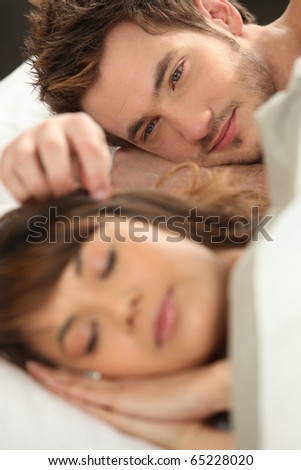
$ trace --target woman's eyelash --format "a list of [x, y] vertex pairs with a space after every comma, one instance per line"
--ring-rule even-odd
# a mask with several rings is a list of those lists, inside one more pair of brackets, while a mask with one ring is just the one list
[[107, 264], [104, 271], [101, 274], [101, 278], [104, 279], [108, 277], [113, 270], [116, 263], [116, 252], [113, 250], [111, 250], [109, 254]]
[[88, 343], [86, 348], [86, 352], [87, 354], [92, 353], [95, 349], [97, 345], [98, 339], [98, 329], [96, 323], [92, 323], [92, 332], [91, 337]]
[[[86, 347], [86, 354], [88, 354], [92, 353], [95, 349], [97, 345], [99, 333], [98, 328], [97, 322], [93, 322], [91, 325], [91, 336]], [[115, 265], [116, 261], [116, 252], [112, 249], [109, 254], [107, 264], [104, 271], [102, 272], [101, 277], [103, 279], [109, 276], [113, 269]]]

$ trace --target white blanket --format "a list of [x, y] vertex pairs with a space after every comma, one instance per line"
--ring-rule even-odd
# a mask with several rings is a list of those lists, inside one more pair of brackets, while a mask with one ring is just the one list
[[262, 240], [251, 244], [237, 268], [232, 280], [231, 299], [232, 303], [231, 334], [231, 348], [234, 365], [235, 399], [235, 427], [238, 448], [247, 449], [253, 448], [268, 449], [301, 449], [301, 297], [300, 293], [301, 271], [301, 81], [301, 58], [295, 64], [294, 73], [287, 91], [278, 94], [262, 107], [258, 114], [258, 119], [268, 173], [273, 205], [270, 212], [277, 215], [268, 227], [268, 232], [273, 241]]

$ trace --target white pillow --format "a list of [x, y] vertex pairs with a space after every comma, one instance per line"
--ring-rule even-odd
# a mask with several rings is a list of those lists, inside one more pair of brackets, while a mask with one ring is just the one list
[[[36, 383], [25, 373], [2, 359], [0, 363], [0, 448], [9, 450], [16, 449], [145, 449], [156, 448], [149, 444], [117, 432], [107, 425], [93, 418], [70, 406], [44, 389]], [[37, 95], [30, 85], [29, 66], [24, 64], [0, 83], [0, 149], [8, 142], [22, 131], [46, 118], [49, 114], [47, 108], [37, 99]], [[0, 215], [16, 205], [5, 188], [0, 186]]]
[[26, 373], [0, 358], [0, 381], [1, 385], [0, 404], [0, 450], [40, 450], [44, 449], [71, 450], [129, 449], [133, 450], [140, 449], [155, 449], [152, 445], [118, 432], [99, 420], [88, 415], [68, 404], [63, 400], [49, 392], [40, 385], [32, 380]]
[[0, 82], [0, 149], [16, 136], [26, 129], [40, 122], [50, 116], [50, 111], [38, 98], [38, 92], [32, 87], [33, 79], [30, 70], [29, 64], [24, 63], [7, 77]]
[[[19, 67], [6, 78], [0, 82], [0, 161], [1, 159], [1, 152], [5, 145], [25, 130], [41, 122], [52, 115], [48, 107], [39, 100], [38, 93], [32, 86], [33, 80], [31, 73], [30, 68], [28, 63], [24, 63]], [[11, 202], [15, 200], [5, 187], [0, 183], [0, 203]], [[114, 153], [115, 148], [110, 148], [112, 157]], [[1, 170], [0, 172], [0, 180], [1, 182]]]
[[[46, 106], [39, 101], [37, 91], [33, 89], [32, 83], [33, 81], [30, 75], [30, 66], [26, 63], [24, 63], [7, 77], [0, 82], [0, 154], [5, 145], [27, 128], [31, 127], [47, 118], [51, 114]], [[11, 202], [15, 199], [0, 182], [0, 203]]]

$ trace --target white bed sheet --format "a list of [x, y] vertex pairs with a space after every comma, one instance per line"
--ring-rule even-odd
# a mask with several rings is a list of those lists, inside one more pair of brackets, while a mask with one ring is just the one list
[[294, 71], [288, 89], [276, 95], [259, 110], [258, 116], [273, 203], [269, 212], [276, 215], [268, 227], [268, 232], [273, 241], [261, 240], [251, 245], [246, 251], [236, 268], [232, 278], [231, 295], [231, 347], [234, 375], [234, 419], [237, 447], [243, 449], [301, 449], [301, 311], [300, 281], [301, 277], [301, 124], [301, 58], [295, 64]]

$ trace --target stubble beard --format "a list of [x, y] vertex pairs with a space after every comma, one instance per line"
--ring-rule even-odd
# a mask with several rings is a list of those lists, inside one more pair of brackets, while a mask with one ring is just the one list
[[[239, 66], [239, 81], [244, 84], [245, 95], [247, 99], [253, 99], [254, 105], [253, 114], [255, 113], [256, 109], [266, 101], [277, 91], [270, 71], [262, 59], [255, 54], [255, 52], [247, 50], [241, 50], [241, 60]], [[262, 150], [258, 135], [257, 140], [251, 144], [250, 148], [245, 149], [245, 154], [242, 162], [238, 161], [236, 163], [258, 163], [259, 160], [262, 160]], [[233, 147], [243, 149], [244, 141], [238, 136], [233, 143]]]
[[[254, 51], [244, 49], [235, 42], [227, 37], [227, 41], [230, 51], [230, 58], [236, 65], [238, 71], [236, 83], [242, 84], [242, 92], [244, 93], [246, 100], [253, 100], [254, 104], [253, 108], [253, 112], [276, 92], [276, 88], [271, 74], [267, 66], [261, 58], [256, 55]], [[259, 139], [251, 144], [248, 148], [244, 148], [245, 144], [243, 137], [236, 136], [231, 145], [234, 150], [241, 150], [241, 155], [236, 155], [233, 164], [251, 164], [260, 162], [262, 158], [262, 151]], [[245, 103], [244, 98], [232, 100], [222, 111], [219, 115], [213, 118], [208, 136], [201, 142], [201, 150], [200, 155], [202, 159], [208, 152], [208, 148], [225, 119], [237, 108], [241, 106]]]

